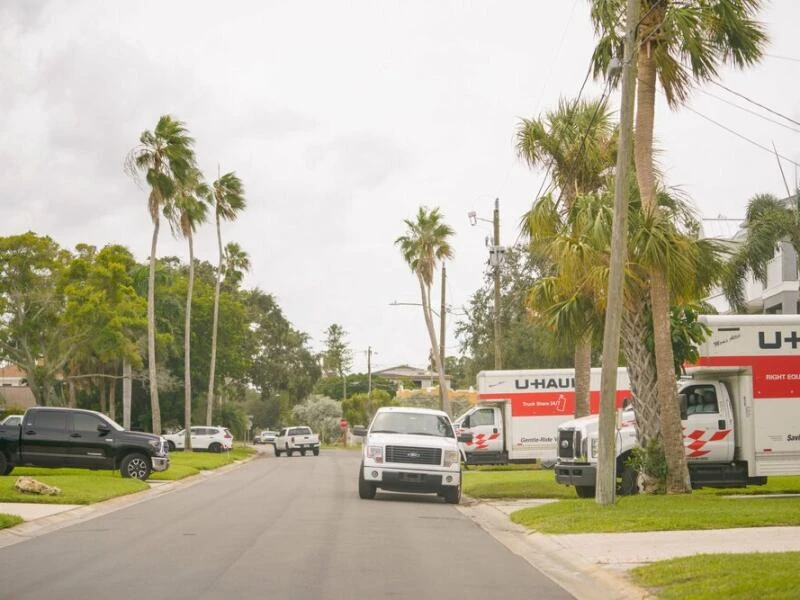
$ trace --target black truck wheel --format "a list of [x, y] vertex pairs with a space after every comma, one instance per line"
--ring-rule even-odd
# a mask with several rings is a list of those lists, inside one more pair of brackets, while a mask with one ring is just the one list
[[457, 487], [447, 487], [443, 489], [442, 495], [446, 503], [453, 504], [459, 504], [461, 497], [461, 483]]
[[375, 485], [369, 482], [365, 481], [363, 474], [363, 463], [359, 470], [358, 491], [360, 499], [374, 499], [376, 495], [376, 489]]
[[149, 477], [151, 470], [151, 464], [150, 460], [146, 455], [139, 453], [132, 453], [125, 456], [121, 463], [120, 470], [122, 477], [139, 479], [144, 481]]
[[7, 458], [1, 451], [0, 453], [0, 475], [4, 476], [9, 475], [12, 471], [14, 467]]
[[575, 487], [578, 497], [583, 498], [591, 498], [595, 497], [595, 486], [581, 485], [576, 485]]
[[319, 448], [314, 448], [313, 450], [313, 454], [314, 456], [318, 456], [320, 451]]

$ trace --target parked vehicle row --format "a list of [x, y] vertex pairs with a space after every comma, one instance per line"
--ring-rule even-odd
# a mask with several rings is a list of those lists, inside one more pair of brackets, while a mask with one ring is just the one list
[[253, 444], [270, 444], [274, 445], [278, 432], [269, 430], [264, 430], [254, 437]]

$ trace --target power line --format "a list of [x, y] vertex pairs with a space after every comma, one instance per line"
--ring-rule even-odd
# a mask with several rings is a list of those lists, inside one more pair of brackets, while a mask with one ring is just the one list
[[794, 161], [753, 140], [742, 134], [728, 127], [690, 107], [684, 103], [683, 107], [691, 112], [712, 123], [734, 135], [761, 149], [786, 161], [800, 168], [800, 164]]
[[800, 122], [797, 121], [756, 101], [751, 99], [743, 94], [739, 93], [716, 81], [712, 81], [713, 84], [751, 103], [796, 125], [800, 126]]
[[794, 128], [786, 124], [768, 117], [739, 105], [733, 102], [711, 93], [703, 89], [699, 89], [700, 92], [711, 97], [730, 105], [743, 111], [758, 117], [764, 120], [785, 128], [796, 133], [800, 133], [800, 129]]
[[764, 54], [764, 56], [777, 59], [800, 63], [800, 59], [797, 58], [778, 55], [768, 54]]

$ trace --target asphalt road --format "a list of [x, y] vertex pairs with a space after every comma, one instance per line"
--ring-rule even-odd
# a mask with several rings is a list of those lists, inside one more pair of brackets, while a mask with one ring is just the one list
[[309, 599], [399, 599], [526, 598], [560, 599], [573, 597], [504, 546], [452, 506], [432, 495], [408, 495], [379, 492], [375, 501], [359, 500], [356, 489], [359, 453], [323, 450], [320, 456], [275, 457], [268, 453], [238, 468], [185, 485], [150, 500], [0, 549], [0, 598], [18, 600], [107, 598], [124, 599]]

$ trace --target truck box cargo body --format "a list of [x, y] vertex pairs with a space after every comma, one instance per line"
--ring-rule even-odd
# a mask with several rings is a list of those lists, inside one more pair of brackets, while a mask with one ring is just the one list
[[[456, 428], [473, 433], [473, 442], [461, 446], [468, 464], [502, 464], [518, 462], [555, 461], [557, 431], [560, 424], [574, 417], [575, 407], [575, 369], [539, 369], [529, 370], [481, 371], [477, 377], [479, 402], [456, 420]], [[595, 414], [599, 409], [601, 368], [591, 369], [590, 384], [590, 410]], [[631, 396], [627, 369], [619, 368], [617, 382], [617, 403], [620, 407], [624, 399]]]
[[[711, 329], [711, 335], [699, 346], [699, 361], [686, 369], [687, 377], [677, 381], [686, 455], [693, 487], [728, 487], [765, 483], [768, 475], [800, 475], [800, 315], [708, 315], [699, 320]], [[557, 482], [575, 486], [580, 496], [594, 495], [596, 477], [598, 417], [587, 417], [562, 424], [558, 434], [561, 445], [556, 472]], [[632, 412], [624, 414], [617, 440], [617, 475], [626, 471], [625, 461], [637, 442]], [[620, 489], [621, 493], [635, 493], [629, 473], [627, 484]]]

